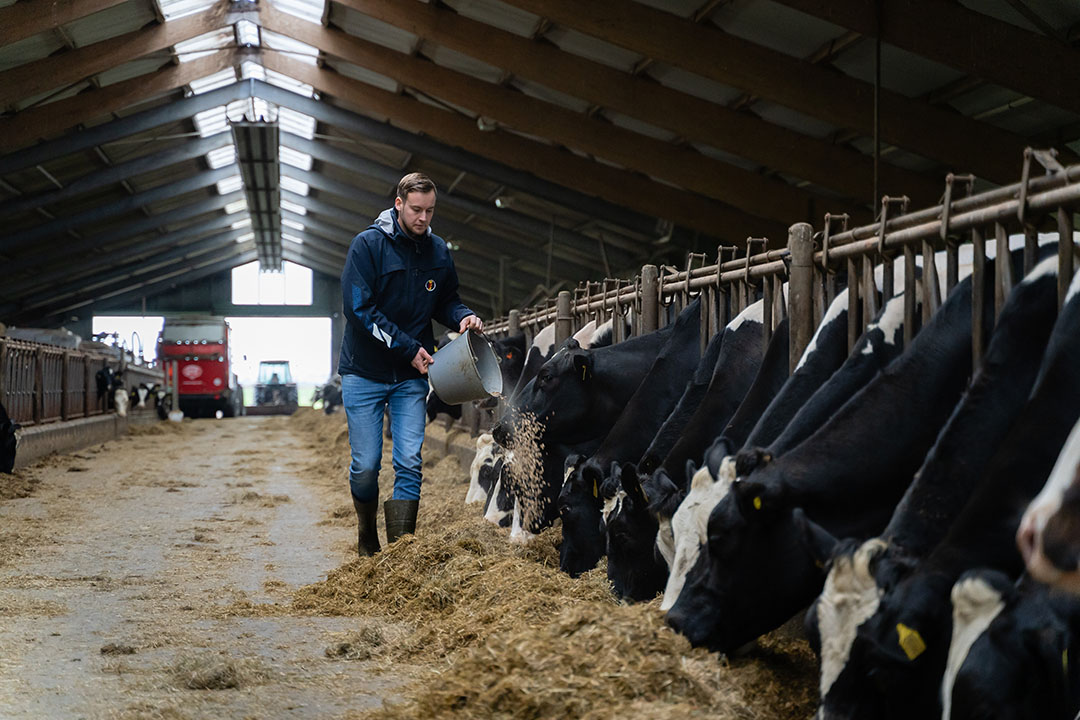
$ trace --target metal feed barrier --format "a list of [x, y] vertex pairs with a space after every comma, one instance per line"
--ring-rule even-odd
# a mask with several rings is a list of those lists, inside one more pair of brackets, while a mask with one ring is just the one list
[[[628, 319], [630, 337], [660, 328], [668, 314], [662, 308], [681, 309], [695, 297], [702, 297], [702, 352], [709, 339], [759, 296], [765, 302], [765, 344], [784, 316], [789, 319], [790, 364], [794, 368], [837, 292], [839, 276], [846, 273], [848, 291], [848, 343], [849, 351], [882, 304], [895, 295], [893, 266], [904, 262], [904, 343], [909, 343], [917, 327], [916, 283], [921, 284], [923, 325], [958, 282], [960, 245], [971, 244], [973, 288], [980, 288], [986, 268], [985, 240], [992, 237], [999, 257], [1009, 252], [1009, 231], [1024, 233], [1024, 274], [1035, 265], [1038, 230], [1051, 230], [1059, 235], [1058, 301], [1061, 306], [1077, 265], [1077, 248], [1073, 240], [1073, 214], [1080, 206], [1080, 165], [1060, 166], [1053, 150], [1025, 150], [1020, 183], [972, 195], [974, 177], [947, 175], [940, 205], [911, 212], [906, 197], [883, 197], [878, 222], [850, 229], [847, 216], [826, 214], [817, 232], [808, 222], [790, 226], [786, 247], [769, 251], [767, 238], [747, 238], [744, 256], [736, 258], [736, 247], [718, 247], [714, 263], [705, 266], [705, 255], [689, 253], [685, 269], [645, 265], [633, 279], [608, 279], [598, 283], [583, 283], [574, 293], [563, 291], [542, 305], [515, 311], [487, 325], [486, 332], [495, 339], [524, 333], [528, 342], [545, 326], [555, 322], [555, 342], [558, 346], [589, 321], [604, 322], [616, 316]], [[998, 313], [1015, 282], [1008, 263], [995, 263], [995, 308]], [[466, 406], [461, 422], [473, 436], [492, 423], [492, 413]], [[972, 343], [973, 367], [979, 366], [985, 341], [980, 323], [974, 324]], [[939, 288], [935, 254], [945, 252], [945, 288]], [[885, 264], [880, 298], [874, 282], [874, 265]], [[982, 316], [983, 295], [973, 292], [973, 317]], [[1039, 163], [1046, 174], [1032, 178], [1032, 161]], [[616, 323], [615, 342], [625, 340], [620, 323]], [[924, 272], [916, 278], [916, 256], [920, 255]], [[786, 303], [781, 287], [788, 283]]]

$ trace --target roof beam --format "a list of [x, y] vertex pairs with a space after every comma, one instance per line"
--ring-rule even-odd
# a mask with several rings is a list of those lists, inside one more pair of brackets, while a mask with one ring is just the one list
[[190, 253], [193, 257], [185, 261], [179, 262], [175, 261], [163, 262], [148, 261], [144, 270], [140, 272], [125, 271], [125, 276], [100, 285], [59, 296], [38, 304], [36, 308], [29, 308], [13, 312], [12, 316], [17, 322], [29, 317], [67, 311], [79, 306], [93, 303], [147, 284], [157, 282], [167, 277], [175, 277], [216, 262], [226, 261], [242, 254], [249, 248], [254, 248], [254, 244], [249, 242], [241, 244], [230, 242], [208, 251], [201, 249]]
[[[873, 159], [857, 151], [766, 122], [750, 113], [737, 111], [563, 51], [548, 42], [539, 42], [504, 31], [428, 3], [389, 3], [376, 0], [338, 0], [339, 3], [447, 47], [570, 95], [673, 131], [689, 141], [705, 143], [859, 200], [865, 199], [873, 173]], [[941, 182], [895, 166], [882, 166], [883, 186], [892, 194], [904, 193], [931, 202], [940, 194]]]
[[128, 0], [23, 0], [0, 10], [0, 28], [4, 29], [0, 36], [0, 46], [6, 46], [40, 33], [55, 29], [81, 18], [123, 3]]
[[[245, 198], [242, 190], [224, 195], [203, 199], [160, 214], [139, 219], [74, 242], [53, 241], [43, 244], [34, 250], [5, 262], [4, 271], [11, 274], [53, 262], [68, 262], [78, 253], [96, 251], [120, 239], [127, 238], [222, 209], [228, 204]], [[233, 220], [239, 220], [243, 214], [238, 213], [233, 216]]]
[[[263, 27], [319, 48], [330, 55], [394, 79], [404, 85], [457, 106], [461, 106], [524, 133], [540, 136], [562, 145], [617, 164], [739, 208], [759, 217], [788, 224], [809, 218], [808, 211], [820, 197], [775, 178], [770, 178], [706, 156], [699, 151], [647, 136], [571, 110], [384, 47], [337, 30], [324, 28], [275, 11], [269, 6], [260, 11]], [[833, 200], [839, 211], [871, 219], [870, 213], [861, 205], [847, 205]]]
[[211, 186], [219, 181], [237, 174], [238, 170], [235, 166], [231, 165], [214, 170], [207, 170], [173, 183], [158, 186], [153, 188], [105, 205], [96, 206], [75, 214], [37, 225], [22, 231], [0, 237], [0, 252], [8, 255], [32, 243], [51, 237], [80, 226], [93, 224], [152, 203]]
[[[264, 56], [264, 66], [309, 84], [365, 112], [393, 118], [395, 122], [439, 141], [430, 145], [459, 147], [500, 164], [501, 173], [486, 169], [482, 163], [468, 163], [447, 157], [447, 152], [431, 153], [421, 146], [412, 149], [441, 161], [571, 207], [581, 208], [581, 201], [573, 205], [513, 181], [525, 172], [585, 195], [592, 195], [625, 208], [635, 207], [659, 218], [670, 218], [682, 225], [733, 241], [751, 235], [787, 239], [787, 225], [761, 219], [696, 194], [672, 188], [639, 175], [585, 159], [568, 152], [501, 131], [482, 132], [472, 119], [367, 85], [326, 69], [313, 67], [277, 54], [268, 54]], [[604, 218], [623, 227], [631, 227], [614, 212]], [[655, 224], [645, 230], [639, 223], [634, 230], [656, 235]], [[517, 168], [511, 177], [506, 177], [505, 164]], [[385, 128], [389, 125], [374, 123]]]
[[64, 188], [31, 196], [18, 197], [0, 204], [0, 217], [32, 209], [56, 204], [89, 192], [93, 192], [136, 176], [200, 157], [216, 149], [226, 146], [232, 142], [228, 133], [220, 133], [210, 137], [183, 141], [164, 151], [143, 156], [94, 171], [72, 181]]
[[162, 69], [101, 88], [88, 90], [71, 97], [20, 111], [8, 118], [0, 118], [0, 153], [7, 153], [43, 138], [49, 138], [76, 126], [170, 92], [200, 78], [206, 77], [231, 66], [237, 53], [227, 50], [219, 50], [212, 55], [179, 65], [169, 65]]
[[134, 135], [170, 123], [191, 118], [199, 112], [251, 96], [250, 81], [234, 83], [203, 94], [195, 95], [100, 125], [65, 135], [49, 141], [0, 156], [0, 176], [44, 163], [50, 160]]
[[220, 1], [207, 11], [162, 24], [156, 24], [99, 42], [15, 67], [0, 73], [0, 108], [47, 91], [67, 86], [109, 69], [211, 31], [224, 27], [227, 2]]
[[[100, 299], [114, 306], [136, 297], [147, 297], [173, 288], [183, 282], [191, 282], [243, 265], [256, 259], [256, 250], [252, 249], [230, 258], [215, 262], [211, 261], [189, 269], [181, 269], [165, 277], [161, 276], [137, 284], [129, 290]], [[65, 315], [74, 309], [98, 303], [94, 300], [84, 300], [52, 312], [51, 316], [45, 316], [48, 325], [63, 321]]]
[[[1080, 52], [1054, 37], [1046, 37], [946, 0], [896, 0], [877, 4], [881, 8], [880, 29], [882, 41], [916, 54], [1065, 109], [1080, 114]], [[777, 0], [782, 4], [868, 36], [876, 35], [875, 4], [859, 0]]]
[[[111, 245], [107, 251], [102, 247], [89, 255], [69, 254], [60, 262], [47, 271], [34, 273], [20, 280], [5, 282], [1, 290], [6, 297], [13, 299], [28, 291], [68, 279], [75, 273], [86, 274], [113, 265], [117, 262], [117, 250], [122, 250], [124, 259], [138, 258], [201, 235], [226, 229], [236, 220], [235, 216], [222, 214], [163, 235], [127, 244]], [[251, 232], [246, 228], [240, 228], [245, 232]]]
[[[793, 58], [788, 55], [641, 4], [610, 0], [592, 0], [586, 4], [574, 0], [504, 0], [509, 4], [548, 18], [561, 25], [663, 61], [868, 136], [873, 136], [873, 85]], [[885, 89], [880, 94], [880, 132], [882, 140], [933, 159], [956, 172], [972, 172], [999, 185], [1017, 181], [1026, 141], [1015, 135]]]

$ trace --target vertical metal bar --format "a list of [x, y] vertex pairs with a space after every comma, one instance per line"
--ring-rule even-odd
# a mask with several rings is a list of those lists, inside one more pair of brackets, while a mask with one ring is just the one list
[[881, 304], [883, 305], [893, 298], [895, 294], [895, 263], [894, 258], [883, 256], [882, 267], [882, 281]]
[[89, 356], [82, 356], [83, 362], [84, 381], [83, 390], [83, 417], [90, 417], [91, 380], [90, 361]]
[[861, 333], [861, 322], [859, 316], [860, 301], [859, 294], [859, 282], [857, 270], [858, 264], [856, 258], [848, 258], [847, 263], [848, 289], [848, 353], [850, 354]]
[[973, 372], [981, 366], [984, 330], [982, 322], [984, 302], [983, 284], [985, 272], [986, 257], [984, 235], [978, 227], [971, 231], [972, 238], [973, 254], [972, 283], [971, 287], [972, 297], [972, 368]]
[[1057, 221], [1059, 237], [1058, 252], [1059, 263], [1058, 282], [1058, 304], [1059, 310], [1063, 304], [1074, 275], [1074, 258], [1073, 225], [1071, 211], [1063, 207], [1059, 207], [1057, 211]]
[[33, 385], [34, 389], [33, 400], [33, 419], [35, 424], [41, 423], [44, 413], [44, 360], [43, 349], [39, 347], [34, 352], [34, 374]]
[[1038, 244], [1037, 231], [1034, 226], [1028, 224], [1024, 224], [1023, 229], [1025, 238], [1024, 251], [1023, 255], [1024, 259], [1024, 270], [1023, 270], [1025, 277], [1033, 269], [1037, 255], [1037, 248]]
[[773, 300], [774, 302], [773, 287], [769, 277], [765, 277], [763, 284], [762, 312], [763, 328], [763, 337], [764, 347], [767, 348], [772, 337], [773, 329]]
[[788, 246], [791, 254], [787, 312], [789, 323], [789, 368], [793, 371], [813, 335], [815, 324], [814, 300], [815, 272], [813, 261], [814, 250], [811, 225], [807, 223], [796, 223], [789, 228]]
[[915, 334], [916, 322], [916, 274], [915, 251], [911, 244], [906, 244], [903, 251], [904, 259], [904, 348], [908, 347]]
[[946, 243], [946, 297], [955, 288], [959, 281], [959, 265], [958, 260], [959, 248], [957, 244], [951, 241]]
[[871, 256], [867, 255], [861, 258], [861, 262], [863, 271], [863, 286], [862, 290], [864, 310], [863, 324], [862, 331], [876, 317], [879, 309], [878, 301], [878, 297], [874, 275], [874, 265]]
[[61, 420], [67, 420], [69, 415], [68, 408], [69, 379], [68, 374], [68, 369], [70, 357], [69, 353], [65, 351], [61, 356], [61, 375], [60, 382], [61, 386], [60, 401], [60, 416]]
[[1006, 299], [1014, 284], [1012, 273], [1011, 257], [1007, 232], [1003, 224], [995, 222], [996, 255], [997, 259], [995, 263], [995, 319], [999, 317]]
[[646, 334], [658, 330], [659, 324], [658, 267], [652, 264], [643, 266], [641, 274], [641, 334]]
[[572, 336], [572, 299], [570, 291], [559, 291], [557, 298], [555, 338], [555, 348], [561, 347], [564, 342]]
[[937, 310], [941, 302], [940, 288], [934, 248], [930, 240], [924, 240], [922, 244], [923, 265], [922, 282], [922, 320], [924, 326], [930, 318]]
[[521, 333], [520, 310], [516, 309], [511, 309], [508, 314], [508, 337], [511, 337]]

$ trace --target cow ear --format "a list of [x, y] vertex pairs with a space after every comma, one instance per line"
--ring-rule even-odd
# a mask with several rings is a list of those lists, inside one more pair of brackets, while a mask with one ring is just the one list
[[648, 498], [642, 485], [636, 469], [632, 463], [625, 463], [622, 469], [621, 476], [621, 480], [622, 486], [627, 495], [633, 499], [636, 506], [640, 509], [645, 509], [648, 505]]
[[754, 470], [767, 464], [772, 461], [772, 455], [767, 452], [762, 448], [754, 447], [741, 450], [736, 454], [736, 475], [740, 477], [745, 477], [751, 474]]
[[591, 358], [585, 353], [576, 353], [573, 357], [573, 364], [576, 376], [580, 377], [582, 381], [586, 381], [590, 378], [592, 373], [591, 362]]
[[751, 521], [768, 520], [776, 516], [782, 506], [783, 492], [775, 486], [768, 486], [761, 482], [738, 479], [732, 484], [731, 489], [740, 512], [744, 518]]
[[839, 541], [826, 530], [809, 518], [801, 508], [795, 508], [792, 515], [798, 536], [819, 569], [825, 570], [834, 553]]
[[689, 484], [691, 490], [703, 491], [713, 484], [715, 480], [711, 473], [707, 471], [699, 473], [695, 470], [690, 475], [692, 464], [688, 461], [687, 465], [688, 477], [690, 481]]

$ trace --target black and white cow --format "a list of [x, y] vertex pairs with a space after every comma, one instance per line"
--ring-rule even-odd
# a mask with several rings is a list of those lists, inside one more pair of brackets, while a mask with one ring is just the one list
[[[660, 609], [667, 611], [675, 604], [690, 571], [706, 551], [708, 518], [714, 508], [728, 493], [740, 465], [745, 476], [762, 461], [767, 461], [799, 443], [817, 429], [856, 392], [901, 353], [904, 295], [898, 295], [886, 303], [837, 370], [833, 362], [836, 355], [846, 356], [847, 338], [846, 318], [847, 294], [845, 290], [834, 301], [808, 349], [811, 353], [792, 376], [759, 420], [759, 427], [783, 428], [783, 432], [764, 449], [746, 448], [735, 459], [728, 456], [728, 443], [723, 443], [707, 452], [705, 466], [693, 476], [686, 496], [671, 516], [670, 546], [666, 552], [671, 570]], [[664, 523], [661, 519], [661, 532], [657, 544], [663, 550]], [[768, 438], [764, 430], [759, 433], [751, 431], [751, 437]], [[789, 418], [788, 422], [772, 421], [771, 417]]]
[[149, 386], [145, 383], [141, 383], [134, 388], [131, 395], [131, 399], [134, 408], [143, 409], [147, 408], [147, 402], [151, 397], [151, 391]]
[[13, 470], [19, 439], [20, 425], [11, 420], [4, 406], [0, 403], [0, 473], [10, 474]]
[[488, 473], [495, 462], [495, 451], [498, 447], [490, 433], [484, 433], [476, 438], [476, 451], [470, 466], [470, 485], [465, 497], [465, 504], [480, 503], [486, 504], [490, 488], [482, 486], [480, 477], [482, 468], [489, 468]]
[[[967, 279], [958, 286], [901, 356], [845, 403], [820, 428], [801, 443], [772, 461], [759, 464], [746, 478], [737, 480], [709, 515], [707, 551], [695, 564], [666, 619], [694, 644], [730, 651], [778, 626], [809, 604], [821, 589], [822, 572], [801, 542], [803, 531], [793, 514], [797, 507], [836, 536], [864, 537], [880, 531], [961, 394], [971, 370], [971, 282]], [[992, 299], [991, 275], [980, 291]], [[992, 320], [992, 307], [981, 320], [988, 328]], [[855, 454], [850, 448], [873, 448]]]
[[949, 641], [952, 631], [948, 600], [951, 588], [965, 570], [982, 567], [999, 570], [1016, 578], [1024, 564], [1013, 540], [1024, 508], [1044, 484], [1070, 430], [1080, 416], [1080, 369], [1075, 361], [1080, 354], [1080, 302], [1066, 303], [1055, 323], [1030, 397], [986, 467], [989, 473], [947, 531], [945, 537], [916, 568], [880, 597], [875, 612], [858, 627], [847, 658], [823, 704], [824, 717], [863, 717], [938, 716], [941, 711], [938, 687], [946, 666]]
[[823, 562], [832, 558], [823, 591], [806, 616], [807, 631], [813, 645], [820, 648], [821, 666], [820, 697], [828, 708], [830, 691], [845, 667], [858, 626], [874, 614], [881, 597], [906, 575], [937, 545], [980, 482], [988, 476], [984, 469], [1027, 401], [1053, 327], [1056, 311], [1056, 257], [1040, 263], [1010, 294], [1005, 303], [981, 365], [970, 386], [946, 423], [880, 537], [861, 542], [838, 543], [820, 528], [813, 528], [814, 554]]

